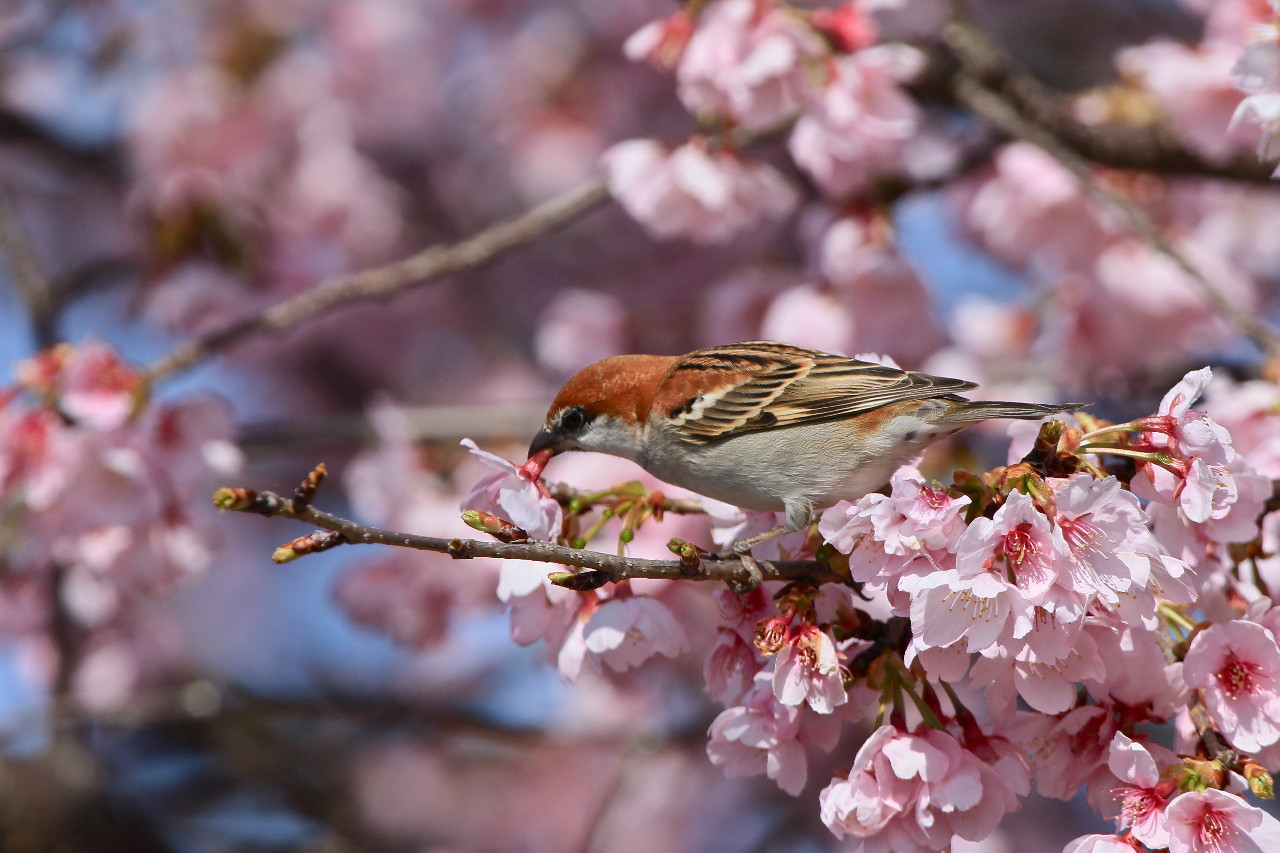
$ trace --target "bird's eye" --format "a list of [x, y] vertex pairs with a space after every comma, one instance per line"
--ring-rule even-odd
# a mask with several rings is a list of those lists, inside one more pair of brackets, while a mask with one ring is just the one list
[[588, 415], [582, 407], [574, 406], [563, 411], [560, 422], [561, 429], [566, 432], [571, 433], [577, 432], [585, 426], [589, 419]]

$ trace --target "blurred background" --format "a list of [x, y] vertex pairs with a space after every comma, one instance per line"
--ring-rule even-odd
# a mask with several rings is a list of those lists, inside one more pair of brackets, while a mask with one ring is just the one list
[[[387, 300], [349, 304], [280, 333], [255, 336], [156, 384], [141, 419], [85, 437], [41, 409], [38, 352], [65, 341], [129, 376], [189, 340], [338, 277], [465, 237], [591, 179], [611, 144], [641, 136], [677, 146], [696, 128], [671, 75], [623, 56], [627, 36], [678, 7], [658, 0], [0, 0], [0, 382], [0, 557], [0, 851], [798, 851], [840, 849], [818, 819], [815, 794], [856, 743], [814, 760], [806, 793], [793, 799], [762, 778], [728, 779], [706, 759], [706, 728], [719, 710], [704, 694], [699, 649], [710, 647], [711, 619], [686, 658], [564, 682], [542, 647], [513, 644], [497, 593], [497, 562], [353, 547], [273, 566], [272, 548], [308, 530], [291, 522], [215, 513], [207, 496], [222, 484], [289, 490], [320, 460], [332, 472], [316, 503], [367, 522], [437, 536], [465, 535], [457, 504], [487, 469], [457, 446], [463, 436], [518, 462], [555, 389], [585, 363], [619, 352], [671, 353], [762, 336], [843, 352], [882, 352], [906, 367], [981, 381], [992, 398], [1094, 400], [1101, 415], [1142, 414], [1185, 370], [1210, 362], [1239, 377], [1257, 373], [1262, 354], [1177, 267], [1130, 233], [1046, 153], [993, 131], [927, 79], [915, 88], [927, 151], [887, 179], [835, 194], [789, 160], [782, 134], [759, 134], [742, 151], [778, 169], [798, 194], [791, 213], [746, 226], [726, 241], [657, 240], [612, 201], [472, 272], [431, 281]], [[973, 2], [976, 24], [1090, 122], [1170, 127], [1198, 166], [1173, 174], [1110, 171], [1104, 180], [1132, 195], [1246, 313], [1275, 319], [1280, 195], [1262, 180], [1214, 175], [1253, 150], [1257, 135], [1225, 128], [1239, 100], [1228, 73], [1244, 42], [1245, 3], [1144, 0]], [[1049, 851], [1098, 824], [1085, 806], [1034, 799], [981, 850]], [[937, 43], [923, 4], [872, 2], [883, 37]], [[563, 459], [547, 475], [588, 489], [639, 476], [619, 460]], [[674, 519], [636, 541], [632, 553], [659, 557], [671, 535], [709, 542], [705, 521]], [[1003, 463], [1002, 431], [946, 448], [947, 461]], [[707, 589], [668, 593], [683, 617], [715, 614]]]

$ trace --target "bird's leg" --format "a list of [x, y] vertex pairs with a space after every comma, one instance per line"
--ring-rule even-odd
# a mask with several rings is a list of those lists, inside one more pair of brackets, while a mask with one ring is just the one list
[[813, 505], [807, 501], [789, 501], [784, 504], [786, 516], [786, 523], [734, 543], [730, 548], [730, 553], [737, 555], [743, 564], [747, 577], [745, 581], [731, 583], [729, 588], [736, 593], [747, 592], [758, 586], [764, 577], [759, 562], [749, 553], [753, 548], [774, 538], [806, 528], [811, 523], [813, 516]]
[[812, 522], [814, 514], [812, 503], [805, 499], [784, 501], [785, 523], [734, 543], [729, 550], [738, 555], [747, 555], [754, 547], [777, 537], [804, 529]]
[[741, 556], [746, 555], [755, 547], [770, 540], [795, 531], [802, 528], [794, 528], [784, 524], [747, 538], [733, 543], [730, 548], [731, 553]]

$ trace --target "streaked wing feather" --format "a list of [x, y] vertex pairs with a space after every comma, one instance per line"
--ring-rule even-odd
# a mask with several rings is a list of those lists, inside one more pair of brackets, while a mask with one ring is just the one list
[[[947, 396], [976, 387], [974, 383], [923, 374], [771, 342], [749, 342], [690, 353], [674, 366], [664, 381], [662, 395], [685, 439], [701, 443], [739, 433], [852, 416], [900, 401]], [[708, 389], [704, 380], [709, 375], [723, 375], [723, 385]], [[697, 376], [701, 393], [692, 393], [686, 379]]]

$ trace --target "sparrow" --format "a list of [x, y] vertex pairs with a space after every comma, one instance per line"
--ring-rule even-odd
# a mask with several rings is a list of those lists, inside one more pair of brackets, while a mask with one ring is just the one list
[[1035, 420], [1083, 406], [968, 400], [958, 394], [976, 388], [976, 383], [905, 370], [772, 341], [752, 341], [693, 351], [683, 356], [629, 355], [609, 357], [587, 366], [565, 384], [550, 406], [543, 426], [532, 441], [525, 469], [536, 479], [552, 455], [575, 450], [607, 453], [633, 461], [663, 481], [739, 507], [785, 512], [785, 524], [734, 544], [731, 551], [741, 555], [767, 539], [808, 527], [817, 511], [842, 500], [853, 501], [885, 485], [897, 469], [920, 454], [925, 447], [970, 425], [996, 418]]

